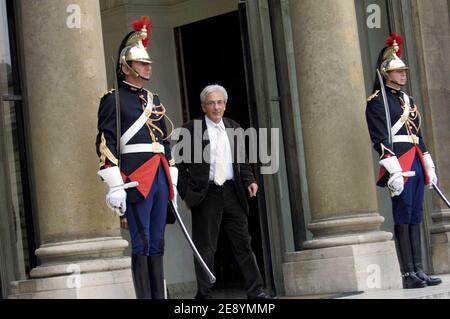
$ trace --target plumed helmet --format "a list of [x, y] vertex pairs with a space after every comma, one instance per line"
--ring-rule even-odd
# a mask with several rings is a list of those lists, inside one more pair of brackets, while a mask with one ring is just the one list
[[152, 63], [151, 59], [146, 48], [147, 48], [150, 42], [151, 23], [148, 16], [142, 16], [141, 20], [137, 20], [132, 22], [134, 32], [130, 32], [123, 40], [119, 50], [118, 68], [119, 80], [122, 75], [121, 66], [123, 65], [133, 73], [136, 77], [140, 76], [138, 72], [133, 69], [130, 62], [135, 61], [145, 62], [148, 63]]
[[394, 33], [386, 40], [387, 47], [383, 49], [382, 55], [382, 61], [379, 69], [382, 75], [388, 80], [388, 72], [396, 70], [407, 70], [408, 68], [404, 62], [400, 58], [402, 52], [402, 48], [403, 40], [401, 36]]

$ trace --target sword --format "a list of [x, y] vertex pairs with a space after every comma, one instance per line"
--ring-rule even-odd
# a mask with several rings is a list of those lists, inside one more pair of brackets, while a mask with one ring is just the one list
[[446, 197], [442, 192], [438, 186], [434, 183], [432, 183], [432, 187], [436, 192], [439, 196], [450, 209], [450, 203], [448, 199]]
[[209, 278], [211, 284], [215, 283], [216, 279], [216, 278], [204, 261], [197, 249], [190, 236], [180, 216], [176, 206], [175, 206], [171, 200], [169, 200], [169, 205], [171, 208], [181, 228], [183, 233], [187, 240], [190, 246], [194, 253], [194, 255], [197, 260], [200, 264], [203, 269], [206, 273]]
[[[116, 121], [116, 143], [117, 161], [118, 161], [117, 165], [120, 171], [121, 165], [121, 149], [120, 145], [121, 133], [121, 120], [120, 103], [118, 83], [117, 78], [116, 67], [114, 57], [111, 56], [111, 61], [113, 66], [114, 84], [115, 93]], [[120, 188], [125, 189], [136, 187], [140, 184], [137, 182], [131, 182], [123, 185], [119, 186]], [[121, 208], [119, 208], [119, 217], [124, 215]], [[110, 191], [111, 192], [112, 188]]]
[[388, 139], [393, 151], [392, 135], [391, 128], [391, 120], [390, 115], [389, 106], [383, 80], [382, 76], [379, 70], [377, 68], [376, 72], [379, 80], [384, 104], [386, 119], [387, 128], [388, 132]]
[[116, 70], [116, 66], [114, 58], [111, 55], [111, 59], [113, 66], [114, 81], [115, 95], [116, 117], [116, 148], [118, 164], [117, 166], [120, 168], [121, 149], [120, 145], [121, 133], [121, 118], [120, 106], [119, 91], [117, 77]]

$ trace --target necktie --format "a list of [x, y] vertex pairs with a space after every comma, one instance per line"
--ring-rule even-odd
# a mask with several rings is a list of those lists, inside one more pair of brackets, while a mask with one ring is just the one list
[[225, 160], [225, 133], [218, 125], [214, 127], [217, 129], [217, 137], [215, 166], [214, 183], [220, 186], [224, 184], [225, 180], [226, 169]]

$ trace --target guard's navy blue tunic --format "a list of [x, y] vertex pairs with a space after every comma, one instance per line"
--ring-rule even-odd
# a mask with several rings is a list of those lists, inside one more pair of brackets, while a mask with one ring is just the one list
[[[148, 152], [121, 154], [121, 171], [124, 182], [137, 181], [140, 186], [133, 188], [127, 189], [127, 206], [126, 215], [131, 238], [132, 250], [133, 254], [151, 256], [164, 254], [164, 232], [166, 223], [171, 221], [172, 216], [167, 220], [168, 199], [173, 195], [169, 186], [171, 182], [168, 166], [172, 161], [169, 141], [166, 138], [168, 134], [164, 117], [152, 112], [149, 122], [141, 128], [130, 140], [128, 144], [150, 144], [156, 142], [161, 143], [165, 154]], [[96, 141], [97, 152], [100, 158], [100, 170], [117, 164], [116, 116], [115, 97], [112, 90], [101, 99], [98, 117], [98, 133]], [[155, 108], [162, 106], [157, 94], [151, 94], [145, 89], [136, 87], [124, 81], [119, 88], [121, 116], [121, 130], [122, 135], [131, 127], [142, 114], [147, 103], [147, 98], [151, 98]]]
[[[392, 209], [395, 224], [418, 224], [422, 221], [422, 217], [424, 193], [424, 185], [429, 183], [427, 175], [423, 167], [423, 155], [428, 153], [420, 128], [420, 115], [418, 109], [412, 109], [408, 116], [408, 119], [396, 134], [405, 136], [414, 135], [419, 139], [418, 143], [403, 141], [394, 144], [389, 141], [389, 133], [387, 129], [387, 122], [383, 98], [380, 91], [376, 91], [368, 100], [366, 111], [366, 117], [370, 135], [374, 149], [380, 154], [380, 160], [395, 155], [398, 159], [403, 171], [414, 171], [416, 176], [407, 178], [404, 189], [400, 196], [394, 196], [392, 199]], [[388, 102], [391, 121], [389, 127], [391, 127], [400, 120], [404, 111], [405, 98], [402, 91], [385, 86], [386, 96]], [[377, 182], [378, 186], [385, 187], [390, 176], [384, 167], [381, 167]], [[410, 107], [415, 107], [414, 100], [410, 97]]]

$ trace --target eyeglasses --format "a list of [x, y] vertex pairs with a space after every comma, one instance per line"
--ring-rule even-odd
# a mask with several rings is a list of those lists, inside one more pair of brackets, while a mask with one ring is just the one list
[[211, 101], [207, 101], [205, 104], [208, 106], [215, 106], [217, 104], [219, 106], [223, 106], [225, 105], [225, 101], [223, 100], [219, 100], [215, 101], [213, 100], [209, 100]]

